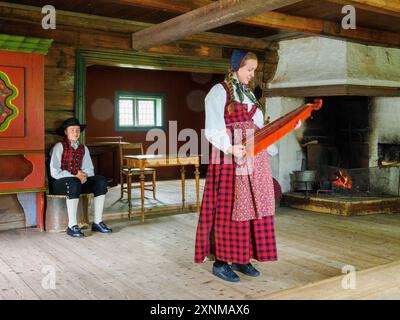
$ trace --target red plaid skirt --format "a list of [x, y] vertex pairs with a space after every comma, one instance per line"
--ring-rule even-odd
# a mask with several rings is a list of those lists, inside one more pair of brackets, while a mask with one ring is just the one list
[[248, 264], [250, 259], [255, 259], [259, 261], [273, 261], [277, 260], [277, 253], [275, 235], [274, 216], [267, 216], [260, 219], [247, 221], [231, 221], [231, 215], [233, 207], [234, 191], [234, 164], [210, 164], [208, 170], [196, 235], [195, 252], [194, 262], [197, 263], [205, 262], [206, 258], [213, 255], [215, 259], [233, 263]]

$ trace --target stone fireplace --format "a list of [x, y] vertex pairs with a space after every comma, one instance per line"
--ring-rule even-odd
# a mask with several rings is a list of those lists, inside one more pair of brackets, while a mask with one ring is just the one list
[[[293, 171], [316, 170], [316, 178], [313, 190], [308, 190], [313, 194], [323, 197], [342, 190], [347, 196], [400, 197], [400, 49], [369, 46], [321, 37], [309, 37], [280, 42], [278, 67], [273, 80], [269, 83], [266, 116], [273, 120], [318, 97], [324, 99], [324, 105], [321, 110], [315, 111], [301, 128], [283, 138], [277, 144], [280, 154], [272, 160], [273, 175], [281, 185], [283, 192], [289, 193], [294, 191]], [[352, 179], [351, 188], [341, 188], [340, 183], [346, 179]]]

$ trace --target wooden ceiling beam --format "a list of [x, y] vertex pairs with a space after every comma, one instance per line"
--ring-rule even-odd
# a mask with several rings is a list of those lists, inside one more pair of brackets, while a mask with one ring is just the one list
[[[112, 32], [125, 33], [130, 34], [153, 26], [153, 24], [100, 16], [86, 14], [60, 10], [57, 10], [57, 27], [67, 26]], [[238, 36], [228, 35], [223, 35], [218, 33], [204, 32], [184, 39], [182, 42], [186, 43], [188, 42], [198, 44], [209, 45], [217, 47], [241, 47], [243, 48], [262, 51], [276, 48], [275, 44], [268, 42], [264, 40]], [[0, 1], [0, 16], [4, 20], [27, 21], [41, 23], [43, 16], [39, 7], [30, 6], [10, 3]]]
[[294, 16], [276, 12], [269, 12], [257, 16], [247, 20], [241, 21], [248, 24], [292, 31], [300, 31], [306, 34], [314, 34], [345, 40], [349, 40], [366, 44], [400, 47], [400, 34], [395, 32], [385, 31], [357, 26], [357, 29], [343, 29], [340, 23], [319, 19], [306, 18], [302, 17]]
[[[189, 1], [175, 0], [144, 0], [146, 1], [140, 0], [100, 0], [103, 2], [111, 3], [128, 6], [133, 6], [145, 8], [165, 11], [176, 12], [185, 12], [190, 11], [202, 6], [207, 5], [201, 2], [204, 0], [198, 0], [187, 2]], [[207, 4], [209, 4], [210, 0], [206, 0]]]
[[248, 49], [258, 50], [262, 51], [270, 49], [275, 50], [278, 44], [267, 41], [264, 39], [258, 39], [254, 38], [231, 35], [217, 33], [207, 32], [203, 32], [198, 34], [186, 37], [178, 42], [185, 42], [203, 44], [211, 45], [215, 46], [236, 48], [238, 47]]
[[159, 45], [172, 42], [196, 34], [244, 19], [255, 15], [260, 12], [270, 11], [280, 8], [302, 1], [303, 0], [271, 0], [267, 1], [253, 0], [220, 0], [194, 10], [193, 10], [149, 28], [132, 34], [132, 44], [134, 49], [141, 50], [147, 49]]
[[[259, 15], [247, 18], [240, 21], [240, 23], [258, 27], [271, 28], [296, 32], [296, 37], [300, 36], [300, 33], [309, 34], [314, 34], [368, 44], [400, 47], [400, 35], [394, 32], [372, 29], [358, 26], [356, 30], [345, 30], [337, 23], [320, 19], [315, 19], [296, 16], [275, 12], [267, 12]], [[342, 5], [351, 4], [360, 9], [391, 15], [400, 16], [400, 0], [328, 0]], [[152, 0], [151, 3], [153, 9], [164, 10], [179, 13], [186, 13], [199, 7], [211, 4], [214, 1], [208, 0], [193, 0], [184, 2], [184, 4], [177, 5], [178, 1], [172, 5], [170, 0]], [[133, 0], [111, 0], [109, 1], [133, 5], [146, 7], [149, 1]], [[277, 35], [264, 38], [264, 40], [271, 41], [277, 41], [283, 36]]]
[[[108, 0], [101, 0], [110, 3], [114, 3], [124, 5], [129, 5], [173, 12], [187, 12], [214, 2], [211, 0], [188, 0], [184, 1], [178, 0]], [[343, 5], [352, 5], [358, 8], [379, 13], [394, 14], [398, 15], [400, 11], [400, 0], [324, 0], [326, 1]]]
[[271, 42], [277, 42], [283, 40], [288, 40], [292, 39], [301, 38], [305, 36], [305, 33], [301, 32], [289, 31], [282, 31], [278, 33], [270, 36], [264, 37], [263, 40]]
[[397, 17], [400, 17], [400, 0], [326, 0], [329, 2], [338, 4], [343, 6], [347, 5], [351, 5], [359, 9], [376, 13], [389, 15]]
[[[139, 0], [102, 0], [110, 3], [114, 3], [126, 5], [136, 6], [177, 13], [185, 13], [203, 6], [213, 3], [213, 0], [199, 0], [181, 1], [177, 0], [173, 1], [169, 0], [145, 0], [147, 1]], [[352, 5], [356, 8], [377, 13], [400, 17], [400, 0], [324, 0], [326, 1], [344, 6], [347, 5]], [[246, 23], [251, 24], [254, 22], [258, 25], [255, 19], [251, 17], [245, 20]]]
[[[319, 19], [314, 19], [288, 15], [276, 12], [269, 12], [243, 20], [240, 22], [254, 26], [299, 32], [307, 34], [315, 34], [369, 44], [383, 45], [400, 47], [400, 35], [397, 33], [371, 29], [359, 27], [355, 30], [345, 30], [341, 28], [339, 24]], [[151, 27], [151, 24], [126, 20], [65, 11], [57, 10], [57, 23], [59, 27], [68, 26], [111, 32], [132, 33]], [[201, 43], [218, 47], [241, 47], [256, 50], [263, 50], [275, 47], [269, 40], [273, 40], [273, 37], [262, 40], [245, 37], [232, 36], [209, 32], [205, 32], [185, 38], [183, 42]], [[22, 5], [0, 1], [0, 16], [3, 20], [30, 21], [40, 23], [43, 17], [40, 7]], [[202, 5], [213, 2], [209, 0], [192, 0], [189, 2], [183, 2], [189, 7], [185, 7], [185, 12], [190, 11], [193, 6]], [[157, 3], [159, 10], [166, 10], [167, 3], [172, 1], [162, 0], [153, 0], [153, 5]], [[386, 0], [389, 4], [390, 10], [397, 10], [395, 3], [400, 0]], [[113, 2], [117, 1], [121, 1], [133, 3], [145, 3], [141, 0], [112, 0]], [[384, 1], [382, 0], [328, 0], [331, 1], [343, 1], [347, 2], [362, 1], [373, 1]], [[184, 13], [184, 11], [174, 11], [178, 13]], [[177, 6], [169, 8], [176, 10]], [[176, 1], [173, 3], [180, 3]]]

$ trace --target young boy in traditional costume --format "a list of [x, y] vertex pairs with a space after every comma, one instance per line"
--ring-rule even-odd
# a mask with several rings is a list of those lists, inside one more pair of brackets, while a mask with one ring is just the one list
[[51, 151], [50, 166], [50, 174], [53, 179], [49, 179], [50, 189], [52, 194], [67, 196], [66, 205], [67, 203], [68, 223], [67, 234], [73, 237], [83, 237], [84, 235], [77, 223], [77, 211], [80, 193], [94, 193], [94, 220], [91, 230], [103, 233], [111, 233], [112, 229], [107, 226], [102, 220], [105, 196], [107, 192], [107, 182], [106, 177], [94, 174], [94, 169], [88, 148], [79, 142], [80, 133], [85, 129], [86, 125], [80, 124], [79, 120], [75, 118], [71, 118], [64, 121], [62, 125], [57, 131], [58, 134], [64, 137], [64, 140], [55, 144]]

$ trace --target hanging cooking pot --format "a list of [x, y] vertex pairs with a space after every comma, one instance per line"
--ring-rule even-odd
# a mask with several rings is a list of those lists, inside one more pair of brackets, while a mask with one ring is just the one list
[[316, 171], [314, 170], [305, 170], [303, 171], [294, 171], [294, 173], [296, 181], [306, 181], [313, 182], [315, 181]]
[[314, 189], [315, 178], [316, 176], [316, 171], [314, 170], [305, 170], [303, 171], [294, 171], [295, 183], [295, 189], [301, 191], [309, 191]]

